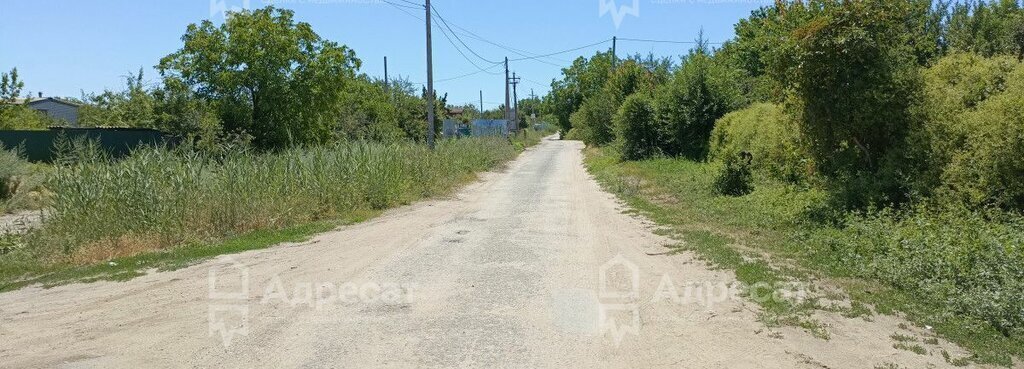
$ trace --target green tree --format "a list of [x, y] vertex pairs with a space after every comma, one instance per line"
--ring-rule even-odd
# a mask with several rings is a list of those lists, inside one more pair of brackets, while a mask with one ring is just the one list
[[267, 7], [262, 9], [230, 13], [223, 25], [217, 26], [210, 21], [189, 25], [183, 38], [184, 48], [163, 58], [158, 67], [165, 80], [179, 80], [202, 98], [215, 101], [226, 131], [250, 133], [259, 147], [272, 148], [304, 143], [321, 142], [330, 139], [341, 109], [342, 93], [350, 86], [361, 63], [348, 47], [323, 39], [313, 31], [308, 23], [294, 21], [292, 11]]
[[24, 82], [19, 79], [17, 68], [13, 68], [9, 73], [0, 73], [0, 103], [14, 104], [21, 95], [22, 91], [24, 88]]
[[155, 106], [156, 102], [152, 92], [145, 87], [143, 71], [141, 67], [138, 72], [125, 77], [126, 88], [121, 91], [105, 90], [102, 94], [84, 95], [82, 99], [85, 103], [80, 107], [79, 125], [85, 127], [97, 127], [101, 126], [116, 127], [126, 127], [155, 128], [156, 124]]
[[154, 107], [154, 128], [197, 143], [200, 148], [211, 149], [223, 138], [222, 125], [217, 113], [216, 103], [197, 98], [190, 89], [177, 79], [168, 79], [162, 87], [153, 91]]
[[978, 53], [984, 56], [1005, 55], [1013, 55], [1024, 59], [1024, 11], [1016, 0], [996, 0], [992, 1], [964, 2], [955, 4], [949, 17], [947, 39], [950, 47], [954, 50]]
[[620, 106], [627, 97], [639, 91], [651, 91], [657, 86], [655, 74], [634, 60], [626, 60], [616, 67], [597, 94], [588, 98], [571, 119], [573, 129], [578, 131], [577, 136], [589, 145], [605, 145], [611, 143], [615, 140], [615, 133], [613, 119]]
[[545, 104], [548, 108], [547, 112], [556, 116], [564, 137], [572, 127], [570, 118], [584, 103], [587, 99], [598, 94], [604, 86], [610, 75], [612, 56], [610, 52], [598, 52], [589, 59], [582, 57], [576, 59], [571, 66], [562, 70], [562, 79], [553, 81], [552, 88]]
[[709, 140], [716, 121], [723, 116], [741, 105], [742, 93], [735, 69], [713, 58], [704, 41], [700, 40], [697, 46], [684, 59], [672, 82], [658, 90], [656, 101], [659, 124], [668, 132], [663, 148], [667, 155], [680, 155], [701, 161], [707, 156]]
[[19, 77], [17, 68], [13, 68], [9, 73], [0, 73], [0, 129], [11, 130], [41, 130], [57, 123], [43, 114], [31, 109], [27, 106], [28, 98], [22, 103], [17, 103], [24, 88], [24, 83]]
[[638, 93], [630, 96], [626, 99], [616, 114], [614, 119], [616, 132], [623, 160], [642, 160], [660, 154], [662, 150], [661, 145], [664, 140], [664, 133], [656, 121], [656, 113], [652, 97], [645, 93]]
[[793, 53], [790, 58], [794, 62], [785, 66], [788, 86], [794, 94], [791, 106], [798, 112], [801, 131], [809, 144], [811, 154], [822, 173], [835, 179], [842, 188], [842, 199], [847, 206], [858, 207], [877, 202], [898, 203], [908, 198], [907, 183], [913, 175], [913, 146], [907, 141], [920, 119], [913, 109], [921, 103], [922, 89], [917, 57], [913, 49], [906, 23], [913, 11], [910, 3], [884, 0], [828, 2], [826, 6], [810, 9], [813, 17], [787, 40], [793, 46], [784, 48]]

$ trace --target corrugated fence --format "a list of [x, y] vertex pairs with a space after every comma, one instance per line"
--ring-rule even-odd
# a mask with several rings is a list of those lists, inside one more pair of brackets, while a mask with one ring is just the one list
[[173, 145], [176, 141], [161, 131], [150, 129], [118, 128], [52, 128], [44, 131], [0, 130], [0, 145], [7, 149], [19, 148], [28, 161], [39, 162], [51, 162], [56, 159], [57, 153], [56, 145], [58, 141], [66, 139], [72, 142], [79, 140], [89, 140], [97, 143], [100, 148], [115, 158], [125, 157], [140, 146]]

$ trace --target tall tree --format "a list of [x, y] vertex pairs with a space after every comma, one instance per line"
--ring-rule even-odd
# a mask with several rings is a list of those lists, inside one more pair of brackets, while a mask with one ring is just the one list
[[230, 13], [223, 25], [217, 26], [210, 21], [189, 25], [183, 38], [184, 48], [163, 58], [157, 68], [165, 79], [179, 80], [200, 97], [218, 101], [220, 116], [227, 130], [250, 133], [259, 147], [270, 148], [330, 140], [339, 110], [342, 93], [352, 80], [361, 63], [349, 47], [322, 39], [307, 23], [294, 21], [292, 11], [267, 7], [262, 9]]
[[24, 87], [24, 82], [19, 79], [17, 68], [13, 68], [9, 73], [0, 73], [0, 102], [13, 103], [19, 98]]

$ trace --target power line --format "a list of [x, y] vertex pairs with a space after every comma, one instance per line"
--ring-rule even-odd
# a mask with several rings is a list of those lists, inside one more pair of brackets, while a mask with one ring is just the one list
[[577, 51], [591, 47], [597, 46], [611, 41], [611, 39], [607, 39], [595, 43], [582, 46], [570, 49], [532, 57], [528, 57], [516, 59], [511, 59], [508, 61], [514, 61], [533, 60], [539, 58], [562, 54]]
[[542, 83], [529, 79], [525, 77], [521, 77], [522, 79], [526, 81], [542, 87], [546, 88], [550, 87], [550, 85], [546, 85]]
[[421, 5], [405, 1], [403, 2], [409, 3], [415, 5], [407, 5], [395, 3], [387, 0], [379, 0], [381, 1], [388, 4], [396, 7], [400, 7], [410, 9], [420, 10], [423, 9], [423, 5]]
[[[489, 71], [502, 64], [498, 63], [500, 64], [495, 64], [487, 68], [473, 72], [453, 77], [437, 80], [435, 80], [435, 83], [442, 82], [446, 82], [463, 78], [475, 75], [482, 73], [486, 73], [494, 75], [500, 75], [500, 72], [493, 72]], [[422, 84], [421, 82], [416, 84]]]
[[412, 8], [408, 6], [404, 6], [385, 0], [381, 0], [381, 1], [394, 7], [398, 10], [420, 21], [424, 21], [424, 18], [415, 15], [411, 13], [407, 10], [405, 9], [410, 8]]
[[[472, 38], [511, 52], [523, 57], [527, 57], [536, 56], [524, 50], [515, 48], [492, 41], [489, 40], [469, 30], [454, 23], [449, 23], [453, 26], [464, 32], [464, 34]], [[535, 59], [536, 61], [558, 67], [562, 67], [560, 65], [543, 60]], [[559, 60], [555, 58], [550, 58], [554, 60], [568, 63], [569, 61]]]
[[436, 8], [432, 6], [435, 15], [440, 19], [442, 23], [455, 38], [471, 53], [485, 62], [494, 64], [500, 62], [490, 60], [482, 56], [467, 45], [458, 35], [451, 27], [445, 19]]
[[[439, 27], [442, 33], [449, 42], [461, 56], [480, 71], [483, 72], [492, 73], [481, 67], [477, 64], [462, 51], [451, 37], [447, 31], [443, 27]], [[494, 62], [492, 66], [498, 64]]]
[[[420, 9], [425, 8], [425, 6], [426, 5], [415, 2], [407, 0], [398, 0], [408, 4], [415, 6]], [[384, 1], [386, 0], [381, 0]]]
[[[654, 43], [659, 43], [682, 44], [687, 44], [694, 45], [700, 43], [696, 41], [686, 41], [664, 40], [646, 39], [624, 38], [618, 38], [618, 40], [623, 41], [643, 42]], [[724, 44], [721, 42], [709, 42], [705, 41], [704, 43], [709, 44]]]

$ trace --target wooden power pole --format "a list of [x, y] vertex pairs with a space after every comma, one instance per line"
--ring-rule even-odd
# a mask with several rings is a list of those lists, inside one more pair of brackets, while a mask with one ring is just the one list
[[511, 103], [509, 80], [508, 58], [506, 57], [504, 62], [505, 68], [505, 96], [504, 117], [506, 121], [510, 120], [510, 112], [511, 106], [510, 108]]
[[617, 54], [616, 50], [617, 46], [617, 36], [613, 36], [612, 54], [612, 58], [611, 62], [612, 70], [615, 70], [617, 62]]
[[512, 78], [511, 83], [513, 90], [513, 114], [512, 112], [513, 127], [517, 130], [519, 129], [518, 124], [519, 124], [518, 113], [518, 104], [517, 85], [519, 84], [520, 78], [517, 77], [514, 72]]
[[431, 5], [430, 0], [425, 0], [426, 22], [426, 42], [427, 76], [427, 133], [426, 138], [428, 147], [432, 150], [434, 149], [434, 134], [435, 106], [433, 79], [431, 22]]

